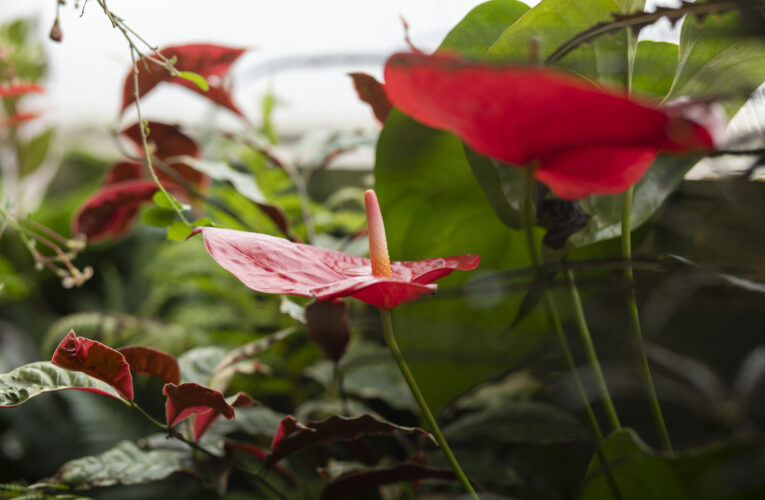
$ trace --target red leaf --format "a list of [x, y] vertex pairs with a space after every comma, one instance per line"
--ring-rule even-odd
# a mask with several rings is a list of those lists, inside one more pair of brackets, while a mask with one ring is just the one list
[[143, 165], [139, 163], [131, 161], [120, 161], [110, 166], [103, 184], [105, 185], [114, 184], [130, 180], [141, 179], [143, 171]]
[[[136, 62], [139, 69], [138, 85], [140, 97], [148, 93], [158, 84], [163, 81], [180, 85], [200, 94], [214, 102], [229, 109], [239, 115], [243, 115], [234, 103], [228, 90], [223, 87], [223, 80], [227, 75], [231, 65], [242, 55], [245, 50], [208, 44], [189, 44], [187, 45], [173, 46], [160, 50], [161, 54], [168, 58], [176, 58], [175, 68], [181, 71], [189, 71], [197, 73], [208, 80], [209, 88], [206, 92], [202, 90], [194, 83], [178, 77], [172, 77], [165, 68], [146, 59]], [[135, 99], [133, 74], [132, 69], [126, 77], [123, 89], [123, 101], [121, 110], [124, 111]]]
[[354, 87], [360, 99], [371, 106], [377, 120], [382, 124], [384, 124], [393, 107], [387, 96], [383, 85], [370, 75], [363, 73], [349, 73], [353, 80]]
[[133, 393], [132, 378], [128, 364], [123, 355], [119, 352], [98, 342], [81, 337], [77, 337], [74, 331], [70, 331], [57, 347], [53, 355], [52, 364], [74, 371], [80, 371], [99, 379], [109, 384], [128, 400], [133, 400]]
[[343, 355], [350, 339], [350, 328], [348, 316], [348, 303], [336, 299], [332, 301], [312, 302], [305, 309], [305, 313], [309, 336], [321, 349], [327, 358], [335, 362], [339, 361]]
[[403, 463], [390, 467], [364, 471], [354, 471], [343, 474], [326, 486], [321, 495], [320, 500], [331, 500], [357, 494], [383, 485], [407, 481], [417, 481], [425, 479], [457, 480], [452, 469], [437, 469], [413, 463]]
[[45, 91], [43, 87], [34, 83], [28, 82], [26, 83], [21, 83], [0, 85], [0, 97], [4, 98], [11, 97], [18, 97], [33, 92], [38, 93], [42, 93]]
[[[212, 409], [194, 416], [193, 427], [194, 431], [195, 441], [199, 441], [202, 436], [218, 418], [222, 414], [217, 410]], [[256, 401], [246, 394], [241, 392], [236, 395], [225, 400], [231, 407], [238, 408], [250, 407], [256, 403]]]
[[260, 292], [279, 294], [289, 294], [309, 297], [314, 296], [319, 300], [328, 300], [349, 295], [378, 307], [389, 308], [436, 291], [436, 286], [430, 283], [457, 270], [470, 270], [476, 268], [481, 258], [476, 255], [466, 255], [417, 261], [391, 262], [392, 278], [373, 277], [370, 259], [355, 256], [336, 251], [295, 243], [268, 235], [216, 228], [204, 227], [197, 231], [203, 233], [207, 250], [215, 260], [249, 287]]
[[166, 384], [163, 389], [163, 393], [167, 398], [165, 407], [166, 411], [166, 423], [171, 427], [193, 414], [203, 413], [212, 409], [217, 411], [228, 419], [234, 418], [234, 409], [227, 403], [222, 395], [218, 392], [194, 383], [185, 383], [180, 385]]
[[159, 350], [153, 348], [137, 346], [119, 348], [119, 352], [124, 356], [130, 367], [131, 371], [152, 376], [160, 379], [169, 384], [179, 384], [180, 380], [180, 371], [178, 363], [174, 356]]
[[413, 53], [398, 53], [389, 58], [385, 70], [385, 90], [392, 103], [405, 113], [429, 126], [453, 132], [476, 151], [518, 166], [537, 165], [536, 176], [560, 196], [568, 199], [581, 198], [589, 195], [622, 192], [641, 178], [658, 150], [679, 152], [711, 149], [715, 146], [712, 134], [705, 126], [687, 117], [683, 109], [653, 106], [649, 103], [627, 98], [623, 93], [602, 89], [583, 79], [548, 68], [521, 66], [492, 66], [464, 61], [449, 55], [439, 54], [430, 56]]
[[158, 189], [154, 181], [144, 180], [133, 180], [104, 186], [80, 208], [73, 221], [73, 234], [85, 234], [90, 242], [97, 242], [110, 237], [117, 238], [124, 235], [130, 228], [141, 204], [151, 201], [153, 195]]
[[271, 447], [271, 453], [266, 461], [265, 465], [270, 466], [294, 452], [307, 446], [328, 442], [343, 440], [354, 440], [363, 435], [391, 434], [396, 431], [401, 431], [407, 433], [417, 433], [428, 436], [430, 435], [420, 428], [404, 427], [379, 420], [369, 415], [353, 418], [349, 418], [338, 416], [333, 416], [323, 421], [300, 424], [291, 416], [284, 418], [276, 432]]
[[[153, 153], [158, 159], [165, 161], [169, 158], [180, 156], [200, 157], [200, 149], [196, 141], [182, 132], [179, 126], [156, 122], [148, 122], [149, 133], [147, 139], [148, 143], [156, 145]], [[172, 162], [168, 166], [175, 171], [188, 182], [197, 187], [208, 186], [210, 182], [209, 177], [185, 164]], [[143, 152], [140, 125], [137, 123], [120, 132], [129, 139]], [[161, 167], [155, 166], [159, 178], [162, 183], [179, 184], [178, 180], [171, 174], [164, 171]]]

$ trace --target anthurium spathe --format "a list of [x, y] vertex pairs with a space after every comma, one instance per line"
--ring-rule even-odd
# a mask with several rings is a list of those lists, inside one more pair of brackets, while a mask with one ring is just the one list
[[260, 292], [314, 297], [321, 301], [350, 296], [383, 309], [390, 309], [398, 305], [435, 292], [437, 287], [432, 282], [457, 270], [473, 270], [480, 262], [478, 254], [413, 261], [389, 262], [383, 222], [376, 195], [372, 190], [365, 194], [370, 245], [370, 259], [303, 244], [298, 244], [268, 235], [208, 227], [198, 229], [204, 236], [206, 249], [215, 260], [249, 287]]
[[712, 113], [705, 113], [703, 118], [713, 117], [709, 122], [698, 117], [699, 104], [658, 107], [640, 100], [628, 98], [624, 92], [603, 89], [575, 75], [548, 68], [525, 66], [495, 66], [465, 61], [449, 54], [398, 53], [389, 58], [385, 68], [385, 90], [393, 105], [420, 122], [435, 128], [451, 131], [478, 152], [518, 166], [535, 168], [535, 176], [562, 198], [576, 199], [595, 194], [609, 194], [623, 192], [643, 175], [659, 151], [679, 152], [711, 150], [714, 146], [714, 137], [721, 121]]

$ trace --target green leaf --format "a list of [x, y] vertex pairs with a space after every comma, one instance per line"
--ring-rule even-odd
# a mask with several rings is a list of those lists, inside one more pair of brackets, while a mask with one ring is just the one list
[[678, 72], [669, 97], [690, 96], [700, 98], [733, 97], [722, 102], [730, 117], [742, 106], [748, 97], [765, 79], [765, 41], [758, 35], [747, 35], [748, 30], [739, 12], [733, 11], [723, 15], [713, 16], [706, 16], [701, 24], [696, 17], [689, 17], [684, 21], [680, 39]]
[[174, 221], [167, 227], [167, 236], [169, 240], [174, 241], [183, 241], [191, 234], [192, 230], [188, 225], [181, 221]]
[[47, 155], [51, 140], [54, 134], [54, 129], [50, 128], [43, 132], [26, 143], [22, 144], [19, 151], [19, 171], [21, 176], [27, 175], [35, 171], [42, 163]]
[[207, 347], [199, 347], [188, 351], [178, 358], [182, 382], [190, 382], [202, 385], [207, 385], [215, 369], [227, 354], [225, 348], [214, 346]]
[[189, 465], [183, 455], [175, 451], [162, 450], [144, 451], [131, 441], [122, 441], [113, 448], [100, 455], [84, 457], [67, 462], [54, 476], [54, 480], [77, 489], [86, 489], [96, 487], [110, 486], [119, 484], [124, 485], [140, 484], [160, 480], [165, 478]]
[[487, 48], [491, 46], [503, 32], [529, 10], [529, 6], [517, 0], [491, 0], [479, 5], [469, 12], [466, 17], [455, 26], [447, 35], [439, 48], [456, 50], [464, 57], [477, 60], [483, 57]]
[[465, 154], [474, 175], [495, 213], [504, 224], [511, 228], [521, 229], [523, 224], [521, 210], [524, 187], [523, 173], [520, 169], [512, 167], [497, 160], [477, 153], [465, 145]]
[[21, 366], [8, 373], [0, 375], [0, 407], [7, 407], [19, 405], [36, 396], [47, 392], [68, 389], [79, 389], [97, 391], [122, 400], [120, 395], [108, 384], [83, 373], [71, 371], [54, 365], [49, 362], [40, 361]]
[[176, 212], [173, 210], [156, 206], [150, 207], [142, 213], [141, 218], [142, 222], [148, 225], [158, 227], [166, 227], [172, 224], [175, 220]]
[[543, 445], [581, 441], [588, 439], [588, 433], [574, 416], [564, 412], [547, 403], [532, 401], [513, 401], [501, 406], [491, 406], [481, 411], [464, 415], [442, 428], [443, 432], [449, 443], [474, 445], [479, 441], [484, 443], [531, 444]]
[[209, 85], [206, 79], [201, 75], [197, 73], [188, 71], [180, 71], [176, 76], [186, 80], [190, 81], [198, 86], [202, 91], [207, 92], [209, 89]]
[[262, 125], [262, 132], [273, 146], [278, 143], [278, 136], [275, 129], [272, 116], [277, 101], [274, 94], [272, 86], [263, 97], [261, 103]]
[[198, 159], [186, 156], [182, 162], [203, 173], [216, 180], [230, 182], [238, 193], [257, 203], [266, 203], [267, 201], [265, 197], [253, 176], [238, 171], [234, 169], [226, 163]]
[[632, 84], [632, 89], [635, 93], [658, 98], [663, 98], [670, 91], [678, 63], [678, 45], [673, 43], [644, 40], [638, 43], [633, 71]]
[[[157, 191], [153, 196], [152, 199], [155, 205], [162, 208], [174, 210], [175, 209], [182, 209], [182, 204], [175, 199], [172, 194], [168, 192], [167, 195], [161, 191]], [[167, 200], [169, 196], [170, 200]]]
[[[608, 462], [608, 467], [621, 495], [624, 500], [690, 500], [697, 497], [691, 496], [680, 476], [669, 461], [654, 454], [640, 439], [635, 432], [629, 429], [621, 429], [611, 434], [601, 445], [602, 454]], [[579, 500], [597, 500], [614, 497], [600, 459], [596, 455], [590, 463]]]
[[[539, 46], [538, 55], [540, 63], [560, 45], [578, 33], [599, 22], [611, 19], [611, 14], [622, 10], [615, 0], [542, 0], [515, 23], [503, 32], [485, 55], [486, 60], [499, 63], [520, 62], [525, 63], [529, 61], [530, 47], [534, 44]], [[585, 46], [580, 47], [559, 61], [556, 65], [598, 80], [622, 85], [625, 83], [627, 63], [627, 42], [626, 33], [622, 32], [609, 37], [605, 37]]]

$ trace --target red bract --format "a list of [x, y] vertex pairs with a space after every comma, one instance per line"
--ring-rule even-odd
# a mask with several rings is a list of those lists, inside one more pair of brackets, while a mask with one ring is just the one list
[[[167, 69], [147, 59], [142, 60], [137, 62], [139, 72], [138, 81], [139, 97], [143, 96], [163, 81], [180, 85], [200, 94], [214, 102], [229, 109], [239, 115], [243, 115], [233, 101], [228, 89], [224, 88], [223, 81], [233, 63], [244, 53], [245, 49], [239, 49], [208, 44], [189, 44], [185, 45], [167, 47], [160, 50], [161, 54], [169, 59], [176, 58], [175, 68], [180, 71], [189, 71], [199, 74], [208, 81], [209, 89], [205, 91], [199, 88], [194, 82], [178, 77], [171, 76]], [[121, 110], [123, 111], [135, 101], [133, 72], [132, 68], [126, 77], [123, 89], [123, 100]]]
[[83, 372], [91, 376], [104, 381], [113, 387], [126, 399], [133, 401], [133, 391], [132, 378], [129, 366], [123, 355], [119, 352], [100, 343], [86, 338], [77, 337], [74, 331], [70, 331], [57, 347], [53, 355], [52, 363], [66, 369]]
[[303, 244], [298, 244], [268, 235], [208, 227], [198, 228], [197, 232], [203, 232], [207, 252], [223, 267], [252, 289], [265, 293], [313, 296], [318, 300], [330, 300], [341, 297], [350, 296], [384, 309], [390, 309], [398, 305], [435, 292], [437, 287], [432, 282], [457, 270], [473, 270], [481, 260], [477, 254], [415, 261], [389, 262], [382, 220], [374, 191], [368, 191], [366, 195], [370, 240], [370, 259]]
[[657, 107], [614, 91], [604, 90], [581, 78], [548, 68], [516, 66], [493, 66], [468, 62], [449, 55], [438, 54], [398, 53], [389, 58], [385, 68], [385, 89], [394, 106], [426, 125], [453, 132], [472, 148], [481, 153], [517, 165], [537, 166], [536, 177], [562, 198], [575, 199], [591, 195], [622, 192], [637, 181], [651, 164], [658, 150], [677, 152], [713, 149], [713, 135], [703, 126], [685, 116], [686, 107]]
[[83, 205], [75, 216], [73, 223], [73, 234], [85, 234], [90, 242], [96, 242], [111, 237], [118, 237], [124, 235], [130, 228], [138, 212], [139, 208], [143, 203], [150, 202], [154, 194], [158, 189], [152, 180], [132, 180], [106, 185]]
[[171, 427], [194, 414], [205, 413], [211, 410], [217, 411], [226, 418], [230, 419], [234, 417], [234, 409], [227, 403], [222, 395], [218, 392], [194, 383], [185, 383], [180, 385], [166, 384], [163, 389], [163, 393], [167, 398], [165, 407], [166, 411], [166, 424]]

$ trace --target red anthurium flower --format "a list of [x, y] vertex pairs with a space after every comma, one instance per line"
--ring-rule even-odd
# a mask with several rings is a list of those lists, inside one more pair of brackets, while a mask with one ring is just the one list
[[465, 255], [416, 261], [390, 262], [382, 217], [375, 193], [368, 190], [365, 197], [369, 230], [370, 259], [355, 256], [336, 251], [295, 243], [268, 235], [208, 227], [199, 228], [196, 232], [203, 232], [206, 249], [215, 260], [249, 287], [260, 292], [315, 297], [319, 300], [329, 300], [341, 297], [350, 296], [384, 309], [390, 309], [398, 305], [435, 292], [437, 287], [432, 282], [457, 270], [473, 270], [480, 261], [479, 255]]
[[562, 198], [575, 199], [591, 195], [622, 192], [637, 181], [652, 163], [658, 151], [680, 152], [712, 149], [714, 145], [713, 129], [698, 121], [698, 105], [657, 107], [637, 99], [631, 99], [619, 92], [604, 89], [576, 76], [549, 68], [522, 66], [494, 66], [470, 62], [445, 54], [398, 53], [389, 58], [385, 68], [385, 91], [395, 107], [428, 126], [451, 131], [477, 152], [517, 165], [536, 166], [535, 176]]

